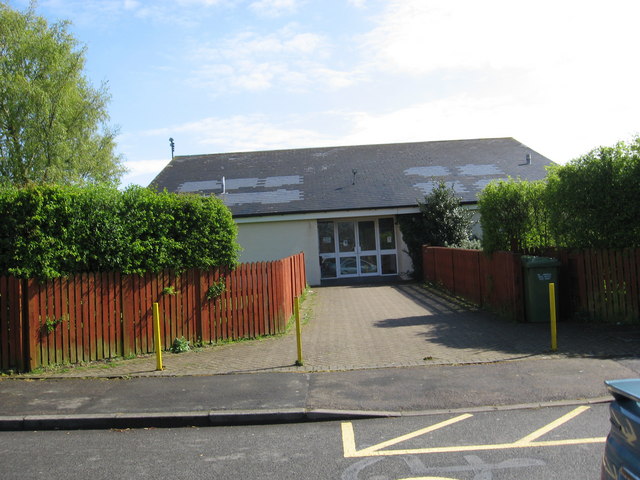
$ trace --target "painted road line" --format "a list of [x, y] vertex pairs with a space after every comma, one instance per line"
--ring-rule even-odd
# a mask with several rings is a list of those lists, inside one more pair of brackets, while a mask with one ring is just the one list
[[544, 447], [551, 447], [580, 445], [602, 443], [606, 442], [606, 437], [595, 437], [593, 438], [584, 438], [538, 442], [533, 442], [526, 444], [507, 443], [501, 444], [468, 445], [444, 447], [434, 447], [413, 449], [397, 450], [385, 450], [368, 452], [364, 451], [358, 451], [353, 448], [345, 450], [345, 458], [409, 455], [424, 454], [453, 453], [517, 449]]
[[408, 449], [382, 450], [388, 447], [442, 428], [472, 417], [469, 413], [439, 423], [357, 451], [355, 440], [355, 433], [351, 422], [345, 422], [341, 424], [344, 458], [408, 455], [443, 453], [451, 453], [498, 450], [564, 446], [602, 443], [606, 442], [606, 437], [598, 437], [545, 441], [533, 441], [586, 411], [590, 407], [580, 407], [515, 442], [507, 443], [476, 445], [465, 445]]
[[560, 426], [584, 412], [589, 410], [590, 406], [581, 406], [543, 427], [515, 442], [515, 444], [525, 444], [530, 443], [551, 431]]
[[343, 448], [343, 454], [344, 458], [352, 458], [360, 456], [356, 450], [355, 441], [355, 437], [352, 422], [343, 422], [341, 425]]
[[369, 453], [378, 451], [384, 448], [395, 445], [404, 441], [435, 431], [469, 418], [474, 415], [469, 414], [464, 414], [453, 418], [428, 427], [410, 433], [366, 448], [358, 452], [365, 455]]
[[351, 422], [344, 422], [341, 424], [343, 444], [343, 450], [345, 458], [360, 456], [368, 456], [367, 453], [375, 452], [381, 449], [401, 442], [439, 429], [474, 416], [470, 414], [464, 414], [439, 423], [382, 443], [368, 447], [358, 452], [356, 451], [354, 430]]

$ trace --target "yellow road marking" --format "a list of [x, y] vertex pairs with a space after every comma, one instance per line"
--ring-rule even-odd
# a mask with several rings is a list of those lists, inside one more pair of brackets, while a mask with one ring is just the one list
[[534, 441], [542, 436], [586, 411], [590, 407], [579, 407], [556, 420], [517, 441], [510, 443], [475, 445], [468, 445], [441, 447], [433, 447], [413, 449], [383, 450], [382, 449], [442, 428], [472, 417], [472, 414], [465, 414], [390, 440], [360, 450], [356, 449], [354, 429], [351, 422], [345, 422], [341, 423], [342, 433], [344, 458], [422, 454], [449, 453], [530, 448], [602, 443], [606, 442], [606, 437], [599, 437], [559, 440], [545, 441]]
[[543, 427], [535, 431], [519, 440], [514, 443], [517, 444], [525, 444], [530, 443], [556, 428], [560, 426], [579, 415], [591, 407], [585, 406], [581, 406]]
[[389, 446], [395, 445], [402, 442], [425, 434], [445, 427], [474, 416], [470, 414], [464, 414], [439, 423], [419, 430], [376, 445], [371, 446], [359, 451], [360, 454], [365, 454], [377, 451]]
[[342, 432], [343, 448], [343, 453], [345, 458], [350, 458], [358, 456], [356, 451], [355, 442], [355, 438], [352, 423], [350, 422], [343, 422], [341, 425]]
[[606, 442], [606, 437], [596, 437], [592, 438], [586, 438], [537, 442], [533, 442], [525, 444], [510, 443], [498, 444], [472, 445], [467, 445], [444, 447], [437, 447], [413, 449], [373, 451], [367, 452], [363, 450], [359, 451], [354, 450], [350, 455], [345, 455], [345, 458], [384, 456], [411, 455], [416, 454], [455, 453], [477, 451], [504, 450], [511, 449], [517, 449], [541, 447], [567, 446], [576, 445], [602, 443]]

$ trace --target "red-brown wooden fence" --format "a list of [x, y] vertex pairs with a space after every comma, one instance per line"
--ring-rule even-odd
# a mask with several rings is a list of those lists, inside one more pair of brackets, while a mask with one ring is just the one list
[[640, 248], [610, 250], [586, 250], [574, 251], [561, 249], [548, 251], [543, 254], [557, 258], [563, 263], [560, 272], [560, 287], [567, 290], [560, 294], [562, 312], [564, 316], [598, 320], [608, 322], [637, 323], [640, 319]]
[[[561, 319], [579, 318], [607, 322], [636, 323], [640, 321], [640, 249], [598, 250], [579, 250], [555, 249], [533, 253], [557, 258], [560, 262], [558, 293]], [[523, 273], [519, 253], [497, 252], [489, 257], [480, 251], [435, 247], [423, 247], [423, 263], [425, 280], [439, 284], [451, 292], [476, 304], [493, 310], [520, 321], [524, 319]]]
[[519, 255], [508, 252], [497, 252], [490, 257], [485, 255], [481, 251], [440, 247], [425, 247], [423, 249], [423, 268], [425, 280], [438, 284], [454, 294], [480, 306], [489, 308], [511, 318], [519, 320], [524, 320], [524, 307], [522, 278]]
[[[72, 363], [153, 352], [152, 303], [159, 302], [163, 345], [168, 348], [175, 338], [184, 337], [189, 340], [208, 343], [282, 333], [293, 311], [294, 298], [300, 295], [306, 287], [304, 255], [301, 253], [278, 261], [243, 264], [232, 270], [221, 268], [208, 271], [190, 270], [180, 273], [165, 271], [156, 274], [122, 275], [115, 273], [87, 273], [41, 282], [35, 279], [23, 280], [12, 277], [0, 277], [0, 370], [30, 370], [37, 367], [61, 363]], [[224, 283], [226, 289], [216, 298], [207, 299], [207, 289], [219, 282]]]

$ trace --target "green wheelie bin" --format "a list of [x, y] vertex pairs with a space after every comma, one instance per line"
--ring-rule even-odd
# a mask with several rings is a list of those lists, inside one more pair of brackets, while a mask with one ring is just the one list
[[558, 313], [558, 273], [561, 262], [553, 258], [534, 256], [522, 256], [521, 258], [524, 274], [525, 306], [526, 322], [550, 322], [550, 313], [549, 284], [554, 282], [556, 295], [556, 318]]

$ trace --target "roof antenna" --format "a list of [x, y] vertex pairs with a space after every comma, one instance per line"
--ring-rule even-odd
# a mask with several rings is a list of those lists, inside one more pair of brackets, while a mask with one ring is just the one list
[[352, 181], [352, 185], [355, 185], [356, 183], [356, 179], [357, 169], [352, 169], [353, 178]]
[[175, 159], [174, 158], [174, 153], [175, 147], [174, 140], [173, 138], [169, 138], [169, 141], [171, 149], [171, 160]]

